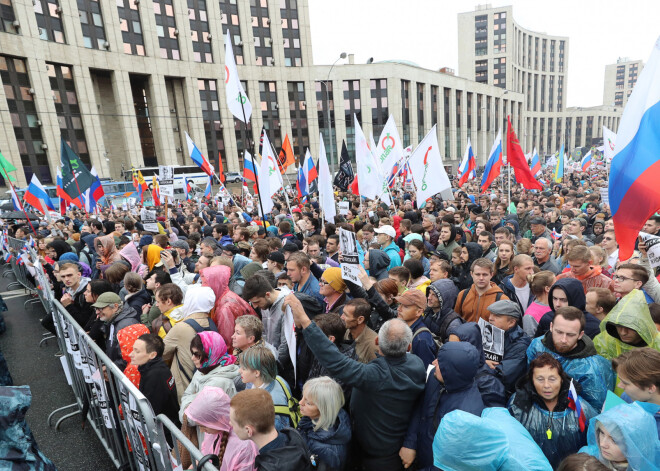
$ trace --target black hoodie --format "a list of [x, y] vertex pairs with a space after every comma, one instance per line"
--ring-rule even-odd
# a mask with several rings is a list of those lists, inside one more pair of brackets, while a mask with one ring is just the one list
[[456, 281], [459, 291], [470, 288], [472, 286], [473, 282], [471, 274], [471, 266], [474, 261], [482, 256], [483, 250], [480, 245], [474, 242], [469, 242], [463, 245], [467, 250], [469, 256], [468, 261], [455, 268], [457, 270], [456, 277]]
[[579, 280], [571, 278], [565, 278], [556, 281], [550, 290], [548, 299], [551, 311], [543, 315], [539, 322], [535, 337], [543, 336], [550, 328], [550, 324], [554, 318], [554, 311], [553, 294], [554, 290], [560, 288], [565, 292], [568, 301], [568, 305], [580, 309], [584, 313], [586, 322], [584, 330], [587, 336], [592, 339], [600, 333], [600, 323], [596, 317], [586, 311], [586, 298], [582, 284]]

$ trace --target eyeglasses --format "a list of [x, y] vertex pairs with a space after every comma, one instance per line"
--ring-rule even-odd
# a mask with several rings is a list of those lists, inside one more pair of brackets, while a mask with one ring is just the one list
[[614, 281], [622, 282], [623, 281], [640, 281], [633, 278], [626, 277], [616, 274], [612, 277]]
[[331, 284], [326, 281], [322, 279], [319, 280], [319, 284], [320, 286], [322, 285], [326, 285]]

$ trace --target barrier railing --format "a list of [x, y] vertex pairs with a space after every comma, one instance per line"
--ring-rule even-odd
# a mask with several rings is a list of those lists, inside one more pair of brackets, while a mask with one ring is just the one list
[[[53, 315], [58, 344], [62, 353], [61, 360], [67, 380], [73, 390], [76, 402], [54, 410], [48, 418], [48, 423], [58, 429], [63, 421], [78, 416], [85, 426], [86, 421], [90, 424], [117, 468], [144, 471], [179, 471], [178, 442], [187, 449], [191, 457], [193, 470], [217, 471], [209, 456], [205, 457], [164, 415], [156, 418], [149, 402], [142, 394], [55, 298], [50, 288], [48, 278], [34, 250], [26, 246], [24, 241], [8, 238], [9, 251], [12, 253], [11, 270], [16, 278], [16, 282], [38, 296], [36, 300], [42, 303], [46, 312]], [[169, 432], [175, 444], [173, 455], [167, 442], [165, 430]], [[24, 257], [22, 263], [12, 263], [17, 257]]]

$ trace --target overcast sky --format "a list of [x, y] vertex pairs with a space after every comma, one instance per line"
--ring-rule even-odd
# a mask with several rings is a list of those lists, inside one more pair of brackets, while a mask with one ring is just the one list
[[[446, 66], [454, 68], [458, 74], [457, 13], [474, 10], [475, 5], [486, 2], [437, 0], [309, 0], [313, 54], [315, 64], [326, 64], [334, 62], [341, 52], [353, 53], [357, 63], [365, 63], [370, 56], [376, 61], [392, 59], [410, 60], [430, 70]], [[513, 5], [514, 21], [528, 30], [569, 37], [569, 53], [567, 106], [593, 106], [602, 104], [604, 68], [606, 64], [615, 63], [618, 57], [647, 60], [654, 44], [660, 33], [660, 0], [554, 0], [550, 2], [535, 0], [492, 1], [493, 7]]]

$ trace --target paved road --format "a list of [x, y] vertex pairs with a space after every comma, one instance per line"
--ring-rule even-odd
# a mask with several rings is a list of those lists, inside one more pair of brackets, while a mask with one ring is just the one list
[[27, 421], [42, 452], [53, 461], [60, 471], [78, 470], [111, 471], [116, 469], [92, 428], [88, 424], [83, 431], [80, 425], [80, 417], [75, 417], [64, 422], [57, 431], [46, 424], [47, 416], [55, 409], [75, 402], [72, 390], [68, 385], [59, 359], [53, 355], [58, 351], [57, 343], [52, 339], [42, 348], [37, 347], [44, 331], [39, 322], [40, 318], [44, 316], [44, 311], [40, 304], [29, 304], [26, 311], [23, 304], [27, 297], [22, 295], [20, 291], [7, 293], [6, 287], [13, 278], [0, 278], [0, 291], [9, 308], [8, 312], [3, 312], [8, 330], [0, 336], [0, 347], [6, 359], [15, 385], [30, 385], [32, 393], [32, 404], [27, 415]]

